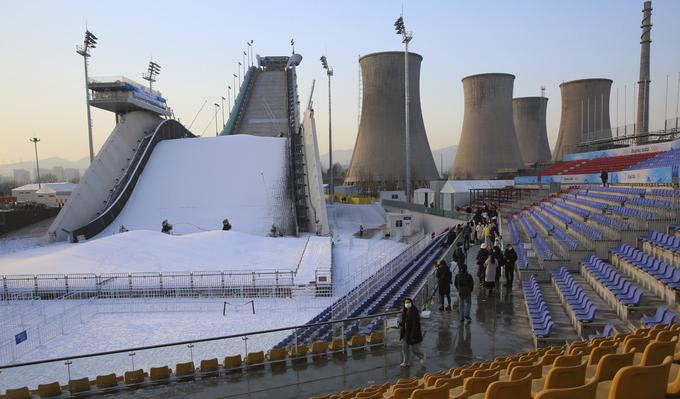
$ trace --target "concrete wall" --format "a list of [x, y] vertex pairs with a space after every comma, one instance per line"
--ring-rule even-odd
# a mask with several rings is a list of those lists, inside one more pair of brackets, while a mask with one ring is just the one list
[[565, 154], [578, 152], [578, 145], [584, 141], [599, 139], [611, 138], [609, 106], [609, 99], [612, 80], [606, 79], [582, 79], [563, 83], [560, 85], [562, 106], [561, 111], [561, 119], [558, 137], [552, 159], [558, 162]]
[[546, 119], [546, 112], [548, 99], [544, 97], [524, 97], [513, 99], [513, 116], [516, 135], [522, 158], [524, 164], [532, 164], [537, 162], [548, 161], [551, 159], [551, 154], [547, 136]]
[[134, 152], [145, 133], [151, 132], [163, 120], [156, 115], [142, 111], [137, 111], [123, 115], [120, 122], [116, 126], [83, 176], [75, 189], [49, 229], [48, 236], [50, 240], [62, 241], [68, 239], [68, 234], [62, 230], [70, 231], [83, 226], [98, 216], [98, 212], [102, 211], [110, 192], [116, 184], [118, 179], [122, 177], [129, 163], [133, 159]]
[[309, 231], [324, 235], [329, 234], [329, 227], [327, 211], [323, 190], [322, 173], [318, 147], [314, 115], [314, 111], [310, 109], [305, 111], [302, 131], [304, 144], [305, 158], [305, 163], [307, 182], [307, 193], [308, 219], [311, 225]]
[[[353, 184], [377, 191], [403, 189], [405, 184], [405, 145], [404, 52], [382, 52], [366, 55], [360, 59], [363, 87], [362, 111], [358, 133], [345, 184]], [[437, 180], [439, 176], [428, 142], [421, 112], [419, 78], [422, 58], [419, 54], [409, 53], [409, 80], [410, 106], [409, 111], [411, 171], [412, 188], [427, 187], [430, 180]]]
[[455, 179], [488, 179], [495, 178], [499, 169], [517, 169], [523, 166], [522, 158], [518, 144], [514, 126], [512, 102], [514, 75], [497, 73], [468, 76], [462, 80], [464, 91], [465, 105], [463, 126], [454, 164], [450, 172], [450, 176]]

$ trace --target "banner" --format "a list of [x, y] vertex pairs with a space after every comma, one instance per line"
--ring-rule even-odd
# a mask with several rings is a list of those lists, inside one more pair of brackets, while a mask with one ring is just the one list
[[538, 177], [536, 176], [518, 176], [514, 178], [514, 184], [517, 185], [537, 185], [538, 183]]
[[[608, 182], [612, 184], [652, 183], [672, 183], [672, 167], [664, 167], [660, 168], [643, 169], [615, 172], [608, 173]], [[600, 173], [594, 173], [592, 174], [558, 175], [550, 176], [543, 176], [540, 181], [545, 184], [551, 182], [557, 182], [565, 184], [602, 184]]]
[[563, 156], [562, 161], [583, 160], [589, 160], [604, 157], [618, 156], [657, 152], [661, 152], [680, 148], [680, 139], [673, 141], [636, 146], [588, 152], [581, 153], [567, 154]]

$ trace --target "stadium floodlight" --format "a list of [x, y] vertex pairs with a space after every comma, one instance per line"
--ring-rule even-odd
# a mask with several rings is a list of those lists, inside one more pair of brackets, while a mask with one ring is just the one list
[[88, 73], [88, 59], [90, 56], [89, 50], [96, 48], [98, 38], [93, 33], [86, 29], [83, 46], [76, 46], [76, 52], [83, 57], [84, 61], [85, 80], [86, 100], [86, 105], [88, 129], [89, 150], [90, 162], [91, 164], [94, 159], [93, 141], [92, 134], [92, 124], [90, 106], [89, 80]]
[[406, 166], [405, 185], [405, 191], [407, 202], [411, 202], [411, 178], [410, 155], [410, 144], [409, 107], [410, 97], [409, 93], [408, 50], [408, 45], [412, 38], [412, 32], [407, 32], [402, 14], [395, 22], [394, 26], [397, 34], [402, 36], [402, 42], [404, 45], [405, 69], [404, 77], [405, 93], [405, 162]]
[[230, 86], [228, 86], [228, 98], [227, 96], [228, 101], [227, 105], [229, 109], [228, 114], [229, 119], [231, 116], [231, 107], [232, 109], [231, 102], [231, 93], [232, 87]]
[[215, 115], [214, 115], [216, 131], [216, 136], [220, 135], [219, 134], [218, 129], [218, 122], [217, 115], [220, 108], [220, 106], [218, 103], [214, 103], [215, 109]]
[[160, 65], [151, 60], [148, 65], [147, 74], [143, 75], [143, 79], [149, 81], [149, 87], [151, 92], [153, 92], [153, 87], [152, 89], [153, 82], [156, 82], [156, 76], [160, 74], [161, 67]]
[[37, 143], [41, 140], [36, 137], [34, 137], [28, 140], [33, 143], [34, 143], [36, 162], [36, 171], [37, 183], [40, 190], [40, 185], [41, 181], [40, 177], [39, 164], [37, 148]]
[[332, 121], [331, 114], [332, 116], [331, 107], [331, 78], [333, 75], [333, 70], [328, 64], [326, 56], [321, 56], [320, 59], [322, 66], [326, 71], [328, 79], [328, 105], [329, 111], [328, 120], [329, 128], [328, 126], [329, 144], [329, 203], [332, 204], [334, 200], [334, 176], [333, 169], [332, 146]]
[[250, 41], [246, 43], [248, 47], [248, 51], [249, 55], [248, 60], [249, 58], [249, 64], [250, 66], [254, 66], [253, 59], [253, 45], [254, 41], [251, 39]]
[[221, 104], [222, 118], [222, 122], [223, 130], [225, 125], [224, 118], [224, 100], [226, 100], [227, 99], [223, 96], [221, 96]]

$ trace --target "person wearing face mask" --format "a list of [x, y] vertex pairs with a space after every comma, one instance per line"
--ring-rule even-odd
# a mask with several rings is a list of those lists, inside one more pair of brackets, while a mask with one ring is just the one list
[[407, 367], [409, 364], [411, 353], [415, 354], [420, 360], [422, 365], [425, 361], [425, 356], [420, 349], [420, 344], [423, 339], [420, 321], [420, 316], [418, 311], [411, 298], [406, 298], [403, 305], [401, 320], [399, 324], [400, 328], [400, 339], [402, 342], [402, 360], [401, 367]]

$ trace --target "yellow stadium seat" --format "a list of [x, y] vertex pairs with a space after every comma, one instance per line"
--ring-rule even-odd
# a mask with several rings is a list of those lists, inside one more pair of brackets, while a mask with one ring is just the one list
[[268, 361], [273, 362], [280, 362], [285, 360], [287, 356], [287, 352], [285, 348], [273, 348], [267, 353], [266, 357]]
[[607, 354], [614, 354], [617, 352], [617, 348], [612, 346], [600, 346], [593, 349], [590, 354], [588, 360], [588, 365], [597, 365], [602, 357]]
[[74, 394], [81, 393], [89, 391], [91, 387], [90, 384], [89, 378], [86, 377], [84, 378], [74, 380], [70, 380], [68, 385], [69, 393]]
[[598, 363], [594, 377], [600, 382], [608, 381], [614, 378], [615, 375], [618, 370], [624, 367], [632, 365], [634, 360], [634, 352], [630, 352], [621, 354], [607, 354], [602, 357]]
[[39, 398], [47, 398], [59, 396], [62, 394], [61, 385], [57, 382], [46, 384], [39, 384], [37, 391]]
[[570, 354], [573, 355], [589, 355], [593, 349], [595, 347], [593, 346], [583, 346], [581, 347], [576, 347], [571, 350]]
[[629, 337], [624, 341], [623, 352], [629, 352], [632, 348], [637, 352], [643, 352], [646, 347], [650, 341], [650, 337]]
[[368, 345], [376, 345], [383, 344], [384, 342], [384, 333], [382, 332], [373, 332], [367, 337], [366, 341]]
[[561, 352], [555, 353], [549, 353], [549, 352], [545, 354], [539, 360], [540, 365], [547, 366], [552, 365], [555, 359], [562, 354]]
[[666, 394], [668, 377], [672, 360], [669, 356], [662, 364], [651, 366], [628, 366], [621, 369], [617, 372], [610, 386], [608, 397], [610, 399], [635, 399], [639, 398], [650, 399], [664, 399]]
[[383, 397], [383, 393], [379, 391], [372, 391], [370, 392], [360, 392], [356, 394], [353, 398], [358, 399], [382, 399]]
[[655, 340], [663, 342], [671, 341], [674, 337], [678, 337], [678, 333], [677, 331], [667, 330], [663, 330], [665, 331], [660, 331], [656, 336]]
[[549, 389], [539, 392], [533, 399], [596, 399], [597, 395], [598, 381], [594, 379], [587, 383], [578, 387], [557, 389]]
[[256, 352], [251, 352], [247, 354], [245, 360], [245, 364], [250, 366], [262, 364], [264, 361], [264, 353], [263, 351], [260, 351]]
[[515, 367], [522, 366], [529, 366], [533, 365], [533, 361], [529, 360], [525, 360], [527, 361], [513, 361], [509, 363], [506, 370], [506, 374], [509, 375]]
[[680, 332], [680, 324], [674, 324], [668, 329], [671, 331]]
[[470, 396], [469, 399], [527, 399], [531, 398], [531, 375], [527, 374], [523, 378], [512, 381], [498, 381], [490, 384], [485, 393], [480, 393]]
[[325, 341], [317, 341], [311, 344], [310, 353], [314, 356], [316, 356], [324, 354], [328, 351], [329, 345], [329, 343]]
[[576, 366], [580, 364], [582, 360], [582, 355], [578, 354], [572, 355], [562, 355], [556, 358], [553, 363], [553, 367], [565, 367]]
[[496, 372], [493, 375], [484, 377], [473, 377], [467, 378], [464, 382], [462, 387], [456, 387], [450, 391], [450, 397], [454, 399], [461, 399], [466, 398], [472, 395], [485, 392], [489, 385], [494, 382], [499, 381], [500, 373]]
[[429, 373], [425, 373], [425, 374], [422, 379], [426, 387], [433, 387], [438, 379], [445, 378], [449, 378], [449, 375], [444, 372], [439, 371], [441, 372]]
[[329, 351], [335, 352], [344, 350], [344, 340], [342, 339], [333, 339], [329, 345]]
[[433, 388], [416, 389], [416, 390], [412, 392], [410, 399], [449, 399], [449, 384], [444, 384], [440, 386]]
[[141, 369], [137, 369], [139, 370], [129, 371], [125, 372], [124, 377], [124, 383], [127, 384], [138, 384], [144, 382], [145, 378], [145, 374], [143, 370]]
[[176, 363], [175, 375], [176, 377], [185, 379], [189, 378], [193, 378], [195, 373], [195, 366], [193, 362], [187, 362], [183, 363]]
[[[453, 388], [456, 386], [461, 386], [464, 381], [464, 379], [457, 380], [455, 379], [459, 377], [455, 377], [451, 378], [441, 378], [436, 380], [434, 387], [440, 387], [444, 385], [450, 386], [449, 387], [449, 389]], [[457, 383], [459, 385], [453, 385]]]
[[20, 388], [12, 389], [8, 389], [6, 390], [4, 398], [9, 399], [31, 399], [31, 395], [28, 387], [22, 387]]
[[200, 373], [204, 376], [213, 376], [218, 374], [219, 370], [219, 362], [217, 358], [212, 358], [214, 359], [203, 360], [200, 362], [199, 369]]
[[539, 362], [534, 365], [528, 366], [518, 366], [513, 369], [509, 376], [509, 380], [511, 381], [523, 379], [527, 375], [531, 375], [531, 379], [537, 379], [542, 378], [543, 374], [543, 364]]
[[238, 355], [224, 357], [224, 365], [225, 369], [232, 369], [236, 368], [241, 367], [242, 363], [242, 359], [240, 354]]
[[293, 346], [290, 348], [288, 353], [291, 358], [298, 358], [305, 357], [308, 351], [308, 347], [305, 345], [296, 345], [298, 346]]
[[118, 382], [116, 374], [112, 373], [111, 374], [105, 375], [97, 376], [95, 382], [97, 388], [100, 389], [106, 389], [116, 387], [118, 384]]
[[168, 380], [170, 377], [171, 369], [167, 366], [163, 366], [159, 367], [152, 367], [149, 372], [150, 376], [150, 380], [153, 382]]
[[657, 365], [662, 363], [666, 357], [673, 357], [678, 339], [675, 336], [672, 341], [662, 342], [653, 341], [648, 344], [643, 353], [642, 358], [641, 365], [646, 366]]
[[350, 348], [357, 348], [364, 347], [366, 344], [366, 337], [364, 336], [352, 336], [347, 345]]
[[672, 399], [680, 399], [680, 372], [676, 372], [675, 377], [671, 382], [667, 384], [667, 388], [666, 395], [667, 393], [667, 398]]
[[391, 396], [392, 399], [409, 399], [414, 390], [425, 388], [423, 384], [419, 384], [412, 387], [402, 387], [394, 389], [393, 390]]
[[583, 361], [582, 363], [576, 366], [554, 367], [551, 369], [545, 379], [534, 380], [532, 387], [532, 392], [536, 392], [546, 389], [571, 388], [584, 385], [587, 365], [587, 361]]

